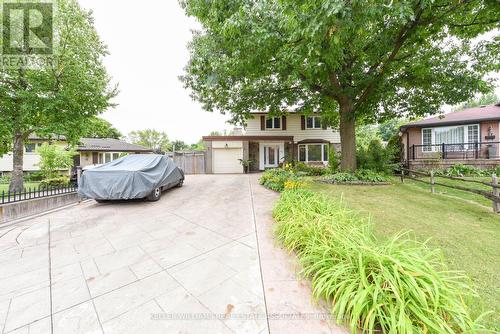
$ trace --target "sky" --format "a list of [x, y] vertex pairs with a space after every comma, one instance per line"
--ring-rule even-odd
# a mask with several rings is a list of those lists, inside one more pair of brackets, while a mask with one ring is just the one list
[[[113, 79], [113, 83], [118, 83], [120, 92], [115, 101], [118, 106], [104, 113], [102, 117], [109, 121], [125, 135], [131, 131], [152, 128], [166, 132], [171, 140], [182, 140], [189, 144], [197, 142], [203, 136], [215, 130], [231, 129], [233, 126], [226, 123], [227, 116], [203, 111], [200, 104], [192, 99], [177, 77], [183, 73], [183, 69], [189, 59], [187, 44], [191, 39], [191, 30], [199, 27], [194, 18], [188, 18], [180, 7], [177, 0], [145, 0], [141, 1], [119, 0], [78, 0], [82, 7], [93, 11], [96, 28], [103, 42], [107, 44], [110, 54], [104, 61], [109, 73]], [[451, 111], [451, 106], [444, 106], [443, 110], [447, 112]], [[500, 86], [495, 92], [500, 95]]]
[[83, 8], [92, 10], [96, 28], [103, 42], [107, 44], [110, 54], [103, 61], [114, 83], [118, 83], [120, 92], [115, 101], [118, 106], [104, 113], [102, 117], [109, 121], [125, 135], [134, 130], [152, 128], [166, 132], [171, 140], [182, 140], [188, 143], [194, 143], [214, 130], [230, 129], [234, 126], [226, 124], [227, 116], [203, 111], [200, 104], [192, 100], [185, 88], [178, 78], [190, 57], [186, 47], [191, 38], [191, 29], [197, 28], [197, 21], [186, 16], [176, 0], [151, 0], [135, 1], [113, 0], [78, 0]]

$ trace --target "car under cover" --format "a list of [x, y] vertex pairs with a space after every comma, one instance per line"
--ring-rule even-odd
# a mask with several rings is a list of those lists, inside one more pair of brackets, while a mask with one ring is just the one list
[[78, 193], [81, 197], [102, 200], [112, 200], [145, 198], [155, 189], [159, 187], [168, 188], [172, 187], [180, 183], [184, 178], [183, 172], [176, 166], [173, 160], [164, 155], [148, 154], [133, 154], [118, 159], [106, 164], [85, 170], [80, 179]]

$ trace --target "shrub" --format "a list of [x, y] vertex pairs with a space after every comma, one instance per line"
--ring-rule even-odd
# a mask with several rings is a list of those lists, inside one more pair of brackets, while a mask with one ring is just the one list
[[40, 172], [29, 172], [24, 175], [24, 181], [29, 182], [35, 182], [43, 180], [44, 177], [42, 173]]
[[11, 176], [9, 175], [2, 175], [4, 176], [0, 176], [0, 184], [6, 184], [10, 183], [11, 179]]
[[329, 183], [346, 183], [360, 181], [354, 174], [345, 172], [341, 172], [333, 174], [324, 176], [324, 177], [320, 179]]
[[338, 153], [334, 147], [331, 147], [329, 154], [328, 161], [328, 168], [330, 173], [334, 173], [338, 172], [340, 165], [340, 157]]
[[365, 169], [359, 169], [355, 172], [355, 176], [360, 180], [366, 182], [374, 182], [372, 183], [381, 182], [388, 182], [389, 180], [387, 176], [383, 174], [375, 172], [371, 170]]
[[[264, 172], [259, 181], [261, 185], [262, 185], [269, 189], [281, 192], [285, 189], [285, 184], [288, 182], [299, 182], [298, 177], [291, 172], [283, 169], [271, 169]], [[289, 183], [288, 186], [293, 188], [293, 186], [299, 187], [295, 184]]]
[[489, 170], [483, 169], [478, 168], [474, 166], [460, 164], [456, 164], [444, 170], [438, 171], [435, 173], [438, 175], [442, 175], [459, 177], [468, 176], [487, 176], [491, 174]]
[[328, 173], [328, 171], [326, 168], [322, 167], [311, 166], [306, 164], [302, 162], [297, 162], [295, 165], [294, 169], [296, 172], [300, 172], [308, 176], [319, 176], [324, 175]]
[[323, 176], [320, 181], [328, 183], [357, 183], [361, 182], [370, 183], [384, 183], [389, 181], [388, 177], [383, 174], [375, 172], [370, 170], [363, 169], [359, 169], [354, 173], [339, 172], [334, 174]]
[[57, 177], [43, 180], [40, 182], [40, 188], [46, 188], [57, 187], [66, 186], [68, 185], [70, 180], [69, 179], [67, 176], [59, 176], [61, 177]]
[[67, 150], [57, 145], [52, 145], [45, 143], [37, 149], [37, 152], [40, 156], [40, 164], [39, 162], [40, 172], [46, 180], [47, 179], [57, 178], [59, 171], [68, 169], [73, 166], [73, 156], [75, 155], [75, 151], [71, 150]]
[[313, 294], [316, 299], [323, 298], [332, 303], [331, 311], [338, 323], [347, 323], [352, 333], [362, 332], [407, 333], [425, 333], [434, 334], [465, 332], [473, 331], [477, 325], [471, 318], [468, 308], [464, 301], [472, 293], [462, 273], [448, 271], [438, 250], [431, 251], [426, 245], [407, 238], [403, 235], [398, 235], [388, 240], [377, 240], [370, 224], [345, 208], [342, 204], [320, 194], [305, 190], [292, 190], [283, 192], [274, 210], [276, 236], [288, 250], [296, 253], [303, 268], [302, 273], [312, 280]]
[[358, 168], [365, 169], [369, 169], [378, 172], [389, 173], [393, 171], [397, 166], [394, 162], [394, 157], [395, 155], [393, 146], [384, 147], [379, 139], [373, 139], [367, 147], [359, 145], [357, 149], [357, 158]]

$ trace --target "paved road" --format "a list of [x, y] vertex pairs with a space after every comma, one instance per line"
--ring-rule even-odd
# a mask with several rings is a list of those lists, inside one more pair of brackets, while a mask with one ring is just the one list
[[[294, 324], [288, 321], [266, 319], [269, 313], [319, 313], [311, 303], [309, 286], [295, 278], [296, 265], [285, 253], [275, 247], [270, 233], [272, 221], [270, 212], [277, 195], [258, 186], [255, 176], [237, 175], [213, 176], [200, 175], [187, 177], [184, 187], [165, 192], [160, 201], [152, 203], [144, 201], [100, 204], [91, 201], [8, 227], [0, 228], [0, 332], [21, 334], [84, 333], [118, 334], [131, 333], [270, 333], [301, 332], [307, 328], [309, 334], [338, 332], [323, 320], [302, 320]], [[255, 231], [260, 232], [261, 259]], [[266, 288], [266, 299], [264, 294], [263, 283]]]

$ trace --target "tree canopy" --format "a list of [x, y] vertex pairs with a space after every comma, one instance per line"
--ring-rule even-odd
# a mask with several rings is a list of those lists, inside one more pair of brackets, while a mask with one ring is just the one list
[[163, 153], [169, 151], [171, 146], [168, 136], [165, 132], [152, 129], [147, 129], [143, 130], [139, 130], [130, 132], [128, 136], [128, 140], [132, 143], [150, 148], [156, 153]]
[[117, 129], [109, 122], [99, 117], [91, 117], [88, 121], [85, 131], [82, 133], [82, 137], [97, 138], [109, 138], [120, 139], [122, 136], [121, 132]]
[[342, 169], [356, 169], [355, 142], [355, 123], [374, 123], [397, 117], [411, 117], [436, 113], [444, 103], [453, 105], [471, 98], [478, 92], [488, 92], [493, 86], [492, 80], [485, 79], [485, 74], [499, 69], [499, 42], [492, 38], [476, 39], [484, 34], [499, 27], [498, 1], [492, 0], [404, 0], [326, 1], [318, 0], [290, 1], [263, 0], [259, 1], [239, 0], [229, 1], [181, 0], [187, 14], [198, 19], [203, 28], [195, 33], [189, 48], [191, 56], [182, 79], [186, 87], [192, 90], [192, 97], [201, 102], [205, 110], [231, 113], [233, 123], [245, 123], [254, 109], [276, 114], [293, 111], [308, 114], [318, 112], [332, 125], [339, 127], [342, 144]]
[[[116, 87], [110, 87], [110, 79], [102, 62], [103, 57], [108, 53], [106, 46], [102, 43], [95, 29], [91, 13], [80, 8], [76, 0], [55, 0], [54, 5], [53, 29], [57, 47], [53, 48], [55, 62], [47, 62], [35, 67], [27, 67], [21, 63], [16, 68], [0, 66], [0, 154], [13, 151], [14, 164], [12, 181], [10, 186], [11, 190], [22, 190], [23, 181], [23, 150], [24, 142], [30, 134], [35, 133], [41, 136], [49, 136], [53, 134], [64, 135], [70, 143], [76, 143], [95, 116], [112, 105], [110, 101], [117, 93]], [[32, 57], [37, 57], [30, 49], [22, 48], [23, 54]]]

